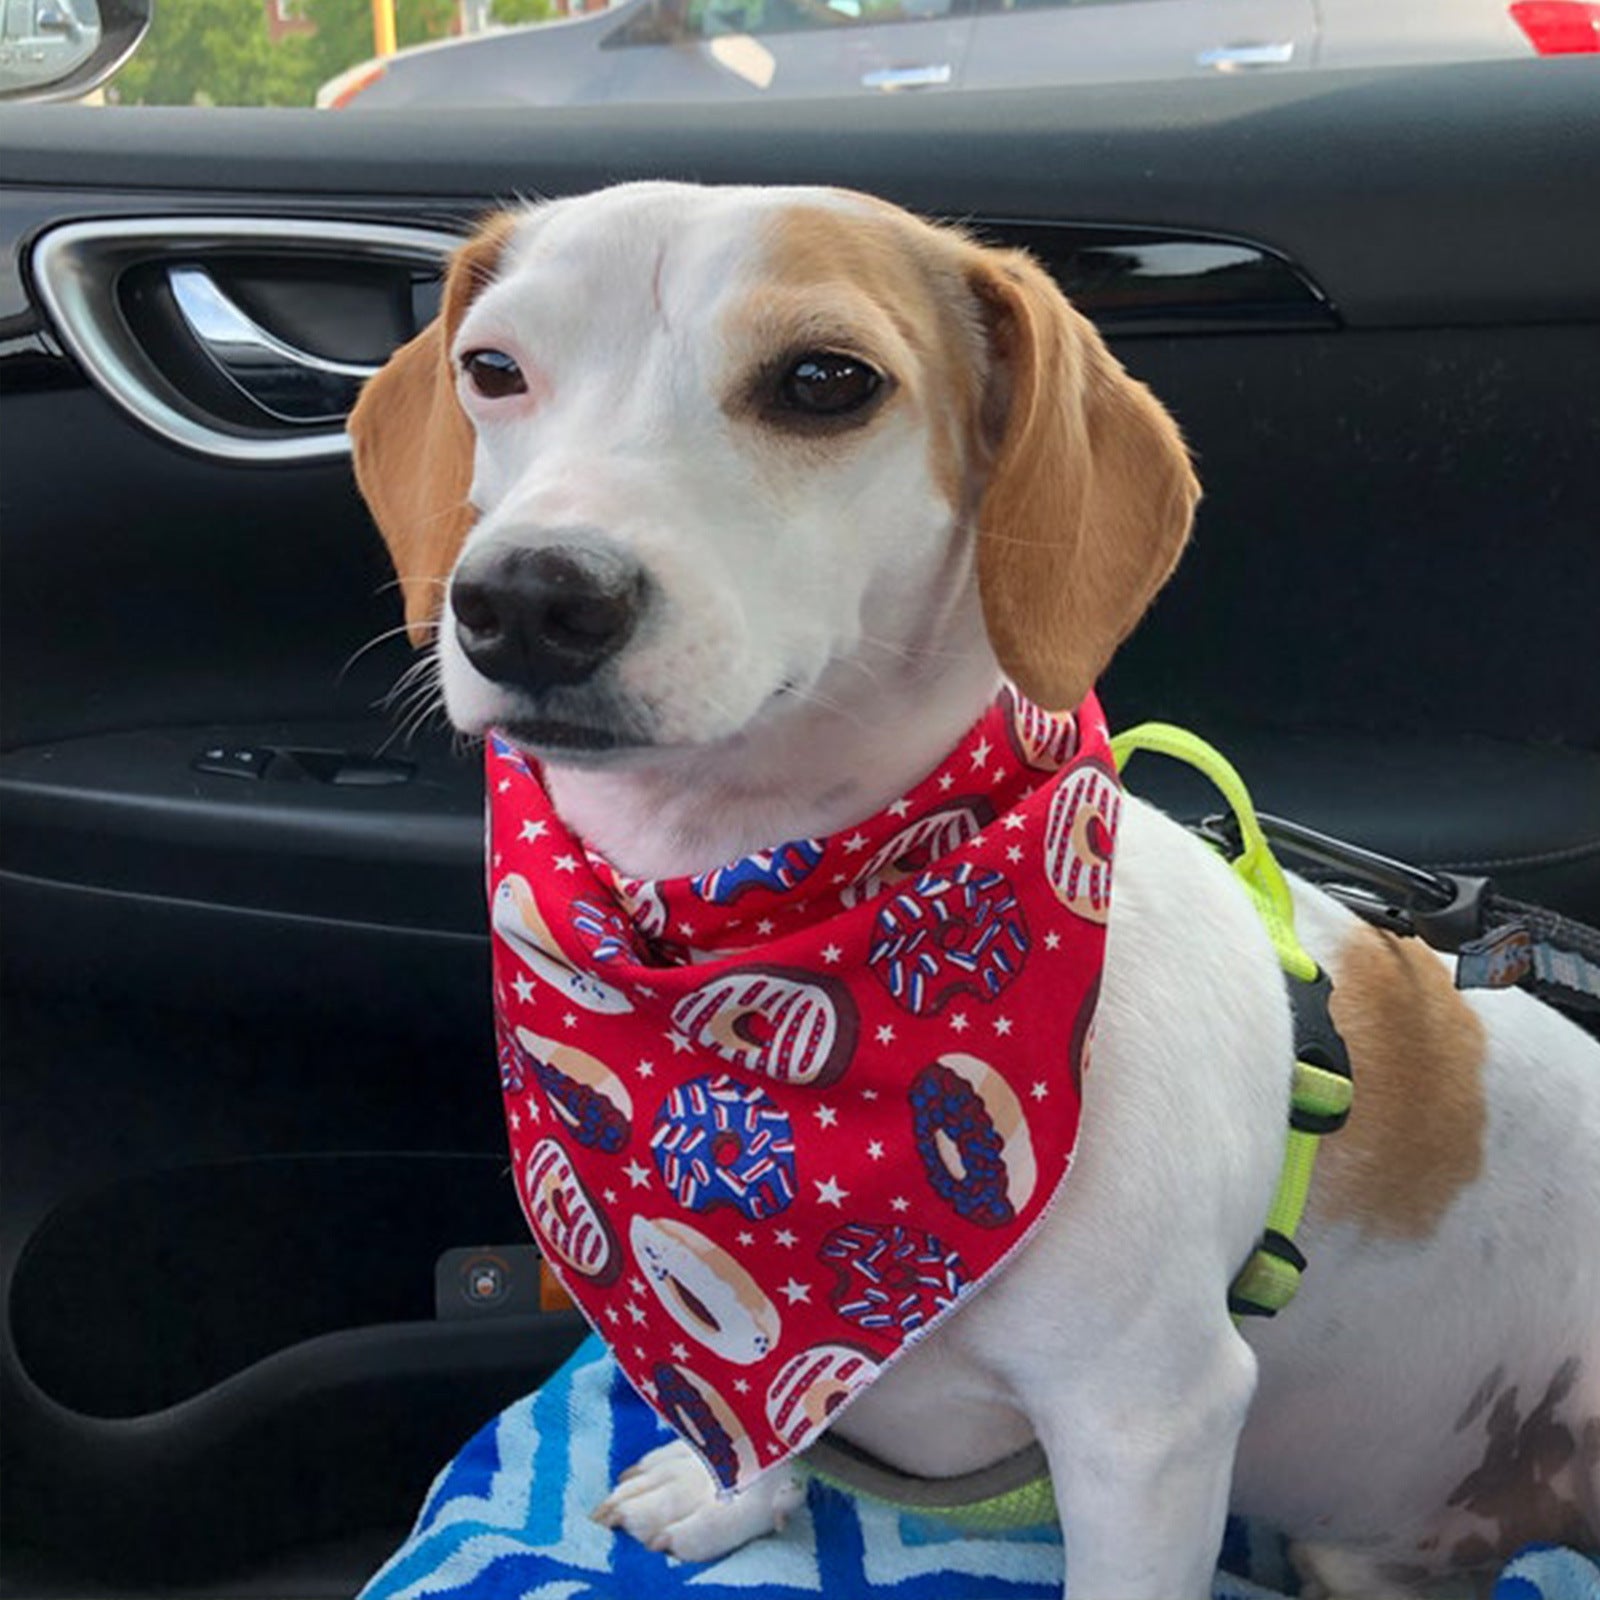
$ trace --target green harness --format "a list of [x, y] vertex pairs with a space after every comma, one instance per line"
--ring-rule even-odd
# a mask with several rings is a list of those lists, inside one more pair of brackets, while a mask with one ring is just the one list
[[[1344, 1125], [1354, 1098], [1349, 1056], [1330, 1015], [1331, 981], [1297, 940], [1290, 889], [1259, 824], [1251, 797], [1235, 769], [1218, 751], [1194, 734], [1167, 724], [1149, 721], [1111, 739], [1111, 749], [1120, 769], [1140, 750], [1166, 756], [1194, 768], [1221, 793], [1235, 819], [1239, 848], [1228, 860], [1261, 917], [1286, 976], [1295, 1032], [1288, 1140], [1283, 1168], [1260, 1242], [1228, 1288], [1228, 1307], [1235, 1319], [1275, 1316], [1296, 1294], [1307, 1261], [1294, 1242], [1304, 1214], [1320, 1139]], [[923, 1479], [901, 1473], [843, 1441], [826, 1434], [803, 1457], [808, 1472], [833, 1486], [974, 1534], [1050, 1525], [1057, 1516], [1044, 1450], [1036, 1444], [978, 1472], [949, 1479]]]

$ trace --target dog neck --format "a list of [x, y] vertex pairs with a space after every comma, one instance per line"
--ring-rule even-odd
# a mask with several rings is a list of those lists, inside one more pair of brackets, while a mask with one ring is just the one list
[[941, 659], [931, 672], [926, 656], [871, 674], [857, 661], [837, 662], [805, 699], [786, 700], [741, 733], [714, 746], [680, 750], [613, 768], [583, 768], [546, 761], [543, 770], [550, 799], [567, 826], [620, 871], [640, 879], [691, 875], [789, 839], [822, 837], [869, 817], [912, 787], [958, 742], [1000, 690], [1000, 671], [986, 647]]

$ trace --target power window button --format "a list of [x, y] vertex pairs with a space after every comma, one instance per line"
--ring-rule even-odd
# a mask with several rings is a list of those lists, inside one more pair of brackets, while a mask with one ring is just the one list
[[208, 774], [248, 780], [261, 779], [273, 761], [275, 752], [268, 747], [234, 746], [217, 744], [205, 746], [192, 762], [194, 770]]

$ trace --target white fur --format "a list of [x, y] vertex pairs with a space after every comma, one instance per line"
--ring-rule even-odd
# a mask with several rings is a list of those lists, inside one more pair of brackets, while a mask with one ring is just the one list
[[[1311, 1267], [1301, 1298], [1273, 1324], [1234, 1329], [1221, 1291], [1260, 1233], [1284, 1152], [1290, 1034], [1282, 975], [1256, 916], [1222, 864], [1180, 828], [1135, 800], [1123, 812], [1106, 967], [1078, 1161], [1047, 1221], [1016, 1265], [846, 1410], [838, 1431], [907, 1472], [946, 1476], [982, 1467], [1037, 1436], [1048, 1453], [1066, 1537], [1069, 1597], [1175, 1600], [1207, 1594], [1227, 1506], [1271, 1517], [1305, 1545], [1310, 1568], [1353, 1593], [1402, 1592], [1383, 1563], [1431, 1564], [1417, 1546], [1485, 1531], [1446, 1500], [1484, 1455], [1483, 1427], [1454, 1427], [1490, 1371], [1535, 1398], [1566, 1359], [1583, 1362], [1565, 1415], [1575, 1428], [1600, 1416], [1600, 1047], [1521, 994], [1474, 999], [1490, 1040], [1487, 1164], [1430, 1238], [1406, 1243], [1363, 1237], [1352, 1224], [1305, 1235]], [[547, 755], [553, 798], [568, 821], [624, 870], [646, 877], [700, 870], [780, 839], [827, 833], [873, 811], [931, 769], [992, 696], [1000, 674], [983, 634], [967, 524], [931, 481], [925, 418], [909, 408], [860, 447], [781, 467], [718, 409], [721, 309], [760, 272], [762, 223], [796, 201], [845, 208], [862, 202], [828, 193], [637, 185], [532, 209], [518, 227], [498, 278], [467, 313], [456, 351], [490, 345], [512, 352], [537, 379], [525, 404], [463, 399], [478, 431], [471, 551], [595, 529], [647, 565], [662, 598], [616, 668], [626, 706], [654, 731], [653, 749], [580, 762]], [[656, 1547], [701, 1560], [778, 1525], [799, 1491], [779, 1473], [728, 1503], [682, 1446], [650, 1455], [597, 1513]], [[445, 616], [439, 639], [445, 689], [457, 725], [475, 732], [508, 715], [507, 695], [472, 672]], [[1311, 951], [1330, 961], [1350, 931], [1346, 913], [1305, 890], [1301, 926]]]

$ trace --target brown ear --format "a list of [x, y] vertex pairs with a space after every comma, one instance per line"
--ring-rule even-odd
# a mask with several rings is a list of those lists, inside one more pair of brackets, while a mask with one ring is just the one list
[[516, 217], [506, 212], [493, 217], [452, 258], [437, 319], [394, 354], [365, 386], [348, 420], [358, 485], [387, 545], [401, 585], [408, 633], [414, 646], [427, 643], [443, 600], [444, 584], [476, 515], [468, 500], [473, 468], [474, 433], [457, 400], [450, 348], [463, 316], [477, 294], [493, 279]]
[[1176, 424], [1145, 387], [1128, 376], [1086, 319], [1071, 308], [1044, 270], [1023, 253], [984, 251], [969, 270], [968, 280], [984, 308], [995, 374], [984, 412], [991, 468], [979, 507], [978, 574], [987, 630], [1002, 668], [1027, 696], [1048, 709], [1071, 709], [1084, 697], [1174, 567], [1186, 541], [1200, 490]]

